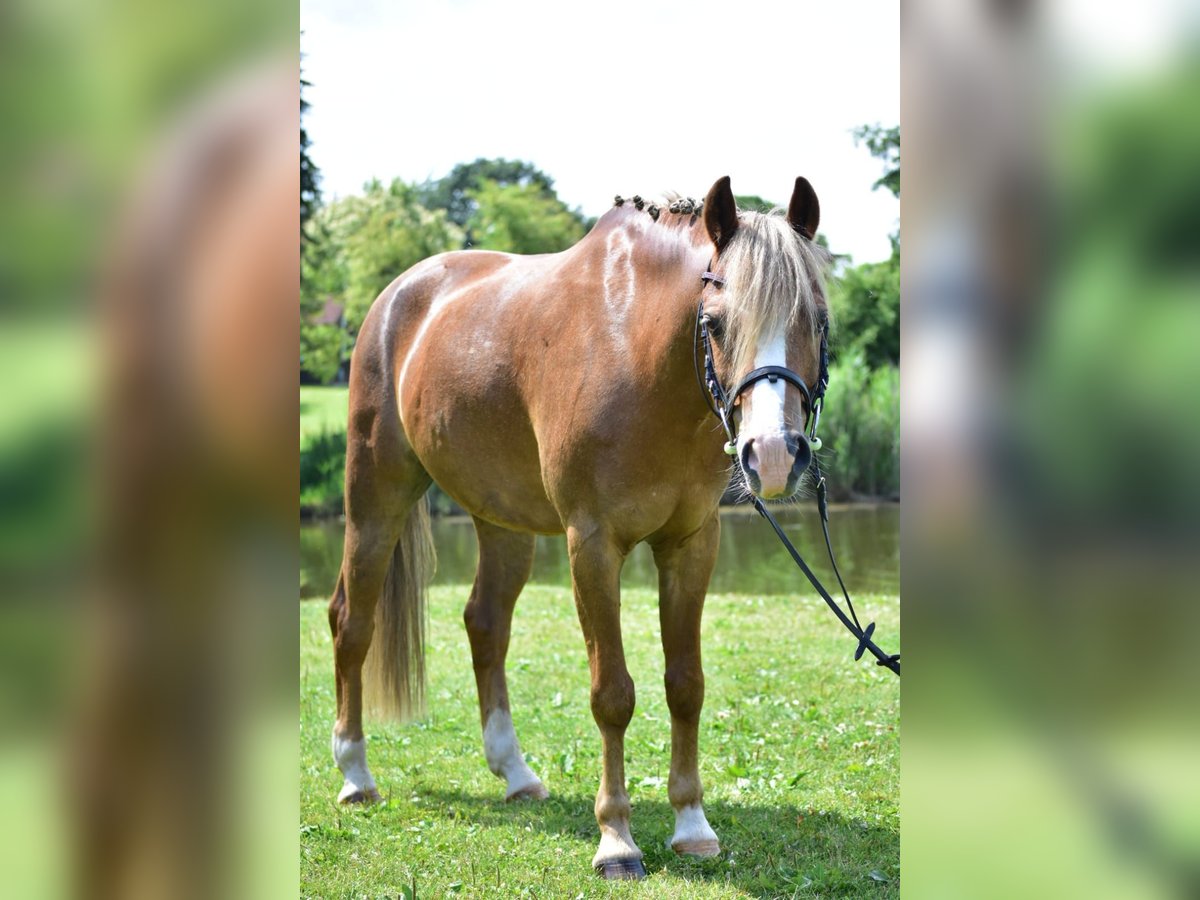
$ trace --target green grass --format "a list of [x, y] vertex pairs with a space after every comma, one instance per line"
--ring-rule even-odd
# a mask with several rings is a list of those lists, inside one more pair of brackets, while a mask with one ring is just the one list
[[[816, 597], [709, 596], [704, 623], [706, 703], [700, 734], [707, 815], [722, 841], [721, 857], [705, 861], [678, 858], [664, 846], [674, 827], [666, 792], [669, 763], [669, 718], [663, 694], [656, 594], [646, 590], [625, 590], [622, 611], [628, 665], [637, 686], [637, 710], [626, 736], [626, 768], [633, 809], [632, 827], [650, 877], [638, 884], [605, 884], [589, 868], [598, 839], [592, 808], [599, 775], [599, 738], [590, 714], [587, 664], [570, 590], [532, 584], [519, 601], [508, 661], [515, 723], [527, 760], [551, 790], [551, 799], [539, 804], [504, 804], [502, 783], [491, 775], [483, 761], [475, 687], [461, 613], [467, 587], [436, 587], [431, 595], [429, 716], [417, 724], [367, 725], [370, 764], [387, 802], [365, 810], [336, 805], [341, 780], [328, 751], [334, 711], [332, 650], [323, 602], [301, 603], [301, 888], [305, 897], [403, 896], [414, 884], [418, 897], [764, 897], [899, 896], [899, 682], [890, 672], [852, 658], [854, 643]], [[883, 645], [898, 650], [899, 599], [866, 595], [857, 604], [877, 621]]]
[[301, 386], [299, 390], [300, 394], [300, 445], [302, 449], [315, 438], [324, 433], [345, 433], [347, 426], [348, 404], [348, 386]]

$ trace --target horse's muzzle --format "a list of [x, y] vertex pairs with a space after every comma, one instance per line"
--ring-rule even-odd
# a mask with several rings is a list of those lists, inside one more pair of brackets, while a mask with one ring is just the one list
[[809, 443], [799, 432], [789, 431], [756, 436], [746, 440], [742, 447], [740, 458], [742, 467], [753, 493], [764, 499], [777, 499], [789, 496], [796, 491], [803, 473], [811, 461], [811, 449]]

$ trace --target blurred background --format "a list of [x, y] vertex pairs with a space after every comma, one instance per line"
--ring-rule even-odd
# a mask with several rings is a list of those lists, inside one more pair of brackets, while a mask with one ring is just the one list
[[297, 8], [286, 2], [13, 2], [0, 9], [0, 455], [0, 864], [4, 896], [272, 896], [296, 893], [295, 586], [296, 403], [294, 373], [299, 257]]
[[969, 3], [923, 1], [903, 7], [902, 443], [904, 586], [908, 673], [903, 695], [902, 861], [905, 891], [919, 897], [1198, 896], [1200, 853], [1200, 690], [1193, 654], [1200, 617], [1197, 576], [1200, 337], [1200, 21], [1195, 4]]

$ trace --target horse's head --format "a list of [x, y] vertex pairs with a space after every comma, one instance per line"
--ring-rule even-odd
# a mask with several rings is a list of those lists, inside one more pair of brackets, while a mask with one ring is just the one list
[[819, 221], [818, 199], [807, 179], [797, 178], [788, 210], [764, 214], [738, 211], [728, 176], [713, 185], [703, 205], [703, 222], [715, 248], [712, 270], [719, 278], [705, 285], [703, 313], [707, 319], [715, 365], [731, 406], [731, 424], [738, 434], [735, 449], [750, 490], [763, 499], [785, 498], [796, 492], [816, 444], [813, 429], [814, 404], [819, 401], [826, 308], [821, 284], [829, 256], [812, 241]]

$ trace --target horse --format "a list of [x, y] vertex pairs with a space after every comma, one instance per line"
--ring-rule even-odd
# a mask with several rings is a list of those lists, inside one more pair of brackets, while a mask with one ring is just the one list
[[[814, 240], [819, 220], [818, 198], [808, 180], [797, 177], [788, 207], [765, 213], [738, 209], [727, 175], [716, 182], [701, 203], [677, 198], [666, 209], [637, 197], [617, 200], [582, 240], [562, 253], [525, 256], [478, 250], [451, 251], [419, 262], [383, 289], [364, 320], [353, 355], [349, 391], [344, 560], [328, 613], [335, 649], [337, 712], [331, 750], [345, 781], [337, 798], [344, 803], [377, 801], [381, 795], [367, 765], [363, 728], [364, 674], [370, 703], [402, 718], [422, 712], [424, 595], [434, 562], [425, 492], [433, 481], [474, 517], [479, 565], [464, 613], [477, 685], [484, 754], [489, 769], [505, 782], [505, 799], [545, 799], [548, 789], [525, 762], [514, 728], [504, 669], [514, 605], [531, 573], [536, 534], [566, 534], [574, 597], [589, 659], [591, 709], [601, 737], [603, 763], [594, 810], [601, 838], [592, 865], [605, 878], [643, 878], [642, 852], [632, 838], [624, 768], [624, 734], [634, 712], [635, 688], [625, 664], [620, 621], [620, 574], [625, 557], [638, 542], [649, 543], [658, 570], [666, 697], [671, 717], [670, 802], [675, 812], [674, 851], [703, 858], [719, 854], [720, 844], [703, 811], [697, 744], [704, 688], [700, 641], [701, 613], [720, 542], [718, 504], [730, 481], [731, 454], [747, 491], [767, 500], [795, 494], [817, 443], [805, 435], [812, 399], [802, 385], [818, 382], [827, 312], [823, 285], [830, 257]], [[722, 384], [744, 383], [731, 396], [731, 445], [698, 381], [701, 327], [714, 375]]]

